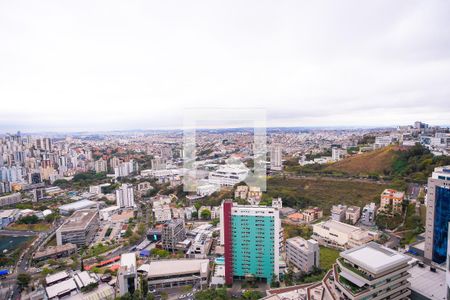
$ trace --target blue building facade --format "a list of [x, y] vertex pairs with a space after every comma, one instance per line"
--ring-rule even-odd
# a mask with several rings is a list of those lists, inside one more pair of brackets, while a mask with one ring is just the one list
[[433, 256], [432, 260], [437, 263], [442, 263], [446, 261], [447, 252], [448, 234], [448, 224], [450, 220], [450, 188], [446, 187], [436, 186], [435, 191], [435, 204], [434, 221], [433, 244]]

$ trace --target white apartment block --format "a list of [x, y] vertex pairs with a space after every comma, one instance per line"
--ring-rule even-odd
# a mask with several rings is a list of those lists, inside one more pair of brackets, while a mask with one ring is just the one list
[[341, 222], [345, 221], [346, 216], [347, 206], [339, 204], [340, 205], [333, 205], [331, 211], [331, 218], [336, 221]]
[[319, 262], [320, 250], [318, 242], [312, 239], [306, 240], [300, 237], [294, 237], [286, 240], [286, 260], [288, 264], [291, 264], [300, 271], [306, 273], [310, 273], [315, 267], [319, 268]]
[[132, 185], [130, 184], [123, 184], [120, 188], [116, 190], [116, 196], [117, 206], [121, 207], [122, 208], [135, 207], [134, 195], [134, 191]]
[[276, 145], [272, 145], [270, 149], [270, 164], [271, 170], [278, 170], [278, 171], [282, 170], [282, 146], [278, 144], [274, 144]]
[[332, 157], [331, 157], [333, 161], [338, 161], [344, 158], [347, 153], [348, 152], [344, 149], [339, 148], [335, 147], [333, 147], [332, 150]]
[[100, 159], [94, 162], [94, 169], [96, 173], [107, 172], [107, 161], [102, 159]]
[[356, 224], [359, 219], [360, 219], [361, 215], [361, 208], [357, 206], [349, 206], [346, 211], [346, 213], [345, 220], [351, 223], [352, 224]]

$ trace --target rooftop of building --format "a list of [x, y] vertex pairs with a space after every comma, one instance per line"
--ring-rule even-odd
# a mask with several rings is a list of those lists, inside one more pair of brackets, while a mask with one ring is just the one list
[[315, 224], [312, 226], [319, 226], [328, 229], [333, 229], [341, 232], [347, 234], [349, 234], [353, 232], [361, 229], [355, 226], [350, 225], [342, 222], [339, 222], [331, 219], [326, 221]]
[[69, 292], [77, 289], [75, 282], [72, 278], [70, 278], [66, 280], [48, 287], [46, 289], [47, 294], [50, 299]]
[[355, 213], [359, 211], [360, 211], [360, 207], [356, 206], [350, 206], [347, 208], [347, 212], [350, 213]]
[[345, 210], [347, 210], [347, 206], [346, 205], [342, 205], [341, 204], [337, 205], [333, 205], [331, 211], [333, 213], [339, 213]]
[[392, 189], [386, 189], [382, 192], [381, 196], [385, 197], [387, 196], [397, 198], [403, 198], [404, 196], [404, 192], [399, 191]]
[[310, 245], [315, 244], [313, 245], [318, 245], [318, 242], [312, 239], [306, 240], [300, 237], [294, 237], [286, 240], [286, 244], [287, 243], [291, 244], [299, 248], [304, 248], [302, 249], [308, 250]]
[[99, 280], [98, 275], [94, 273], [91, 273], [87, 271], [81, 271], [83, 272], [79, 272], [75, 273], [73, 277], [76, 282], [78, 287], [81, 288], [86, 286], [90, 284], [97, 283]]
[[0, 210], [0, 219], [4, 218], [8, 218], [12, 217], [18, 213], [20, 211], [17, 209], [9, 209], [7, 210]]
[[95, 210], [80, 210], [76, 212], [61, 226], [60, 230], [63, 231], [79, 230], [83, 229], [89, 224], [91, 220], [97, 216], [97, 211]]
[[393, 269], [406, 263], [411, 260], [411, 258], [398, 252], [388, 248], [380, 245], [374, 242], [370, 242], [370, 243], [341, 252], [340, 256], [349, 261], [368, 271], [373, 274], [379, 274], [388, 270]]
[[121, 255], [120, 266], [123, 267], [125, 267], [124, 266], [129, 268], [133, 266], [135, 267], [136, 265], [136, 257], [135, 253], [125, 253]]
[[75, 202], [63, 205], [58, 208], [61, 210], [76, 210], [91, 206], [96, 205], [96, 202], [90, 200], [84, 199]]
[[67, 271], [63, 271], [50, 275], [48, 275], [45, 280], [47, 285], [50, 285], [55, 282], [69, 277], [69, 275]]
[[148, 264], [142, 265], [138, 270], [147, 272], [148, 277], [152, 277], [171, 276], [188, 274], [197, 273], [207, 273], [209, 263], [209, 259], [178, 259], [176, 260], [162, 260], [152, 261]]
[[411, 290], [412, 290], [424, 296], [428, 299], [435, 300], [442, 300], [446, 299], [446, 271], [436, 268], [436, 272], [431, 271], [428, 266], [422, 267], [417, 265], [407, 271], [412, 275], [408, 280], [411, 284]]

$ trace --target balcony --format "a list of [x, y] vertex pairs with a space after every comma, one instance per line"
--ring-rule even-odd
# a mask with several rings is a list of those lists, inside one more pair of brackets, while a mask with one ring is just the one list
[[355, 267], [349, 263], [348, 263], [342, 258], [338, 258], [337, 260], [338, 264], [356, 274], [364, 278], [365, 279], [370, 281], [374, 279], [372, 276]]

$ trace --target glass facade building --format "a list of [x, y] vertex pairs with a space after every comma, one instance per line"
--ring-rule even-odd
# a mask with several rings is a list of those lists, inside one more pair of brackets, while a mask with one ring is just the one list
[[433, 249], [432, 260], [437, 263], [445, 263], [447, 254], [448, 232], [448, 223], [450, 220], [450, 188], [443, 186], [436, 186], [435, 191], [435, 204], [433, 238]]

